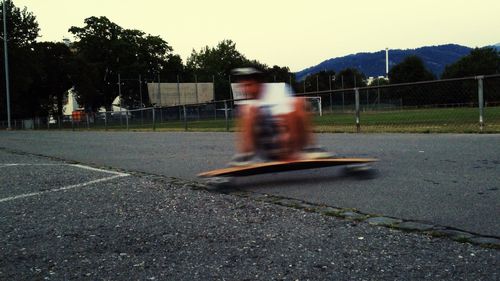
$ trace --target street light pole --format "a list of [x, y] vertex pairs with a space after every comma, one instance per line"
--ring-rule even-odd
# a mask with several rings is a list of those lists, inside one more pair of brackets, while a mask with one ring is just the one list
[[118, 84], [119, 98], [120, 102], [119, 100], [119, 104], [120, 110], [119, 108], [120, 116], [120, 125], [122, 125], [122, 102], [121, 85], [121, 76], [119, 72], [118, 75]]
[[140, 102], [140, 106], [141, 110], [143, 108], [142, 95], [142, 81], [141, 77], [142, 78], [140, 74], [139, 75], [139, 88]]
[[140, 107], [141, 111], [140, 109], [141, 115], [141, 123], [143, 126], [144, 118], [143, 113], [144, 113], [142, 109], [143, 108], [142, 95], [142, 78], [140, 73], [139, 76], [139, 86], [140, 102]]
[[8, 60], [7, 35], [6, 11], [6, 0], [4, 0], [3, 3], [3, 12], [2, 10], [3, 18], [3, 28], [4, 32], [3, 36], [4, 42], [4, 53], [5, 71], [5, 75], [6, 95], [7, 112], [8, 124], [8, 130], [12, 130], [11, 123], [10, 101], [10, 92], [9, 75]]

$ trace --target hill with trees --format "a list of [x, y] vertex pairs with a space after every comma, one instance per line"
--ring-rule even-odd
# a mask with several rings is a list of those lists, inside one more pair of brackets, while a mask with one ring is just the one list
[[[447, 44], [438, 46], [429, 46], [413, 49], [405, 49], [407, 50], [395, 49], [389, 50], [389, 68], [400, 63], [408, 56], [416, 56], [421, 58], [426, 68], [436, 76], [439, 77], [442, 73], [447, 65], [455, 62], [470, 52], [471, 48], [455, 44]], [[385, 50], [371, 53], [359, 53], [337, 58], [328, 59], [317, 65], [305, 69], [296, 73], [296, 79], [300, 80], [309, 75], [323, 71], [333, 71], [338, 72], [347, 68], [355, 68], [369, 77], [385, 76]]]

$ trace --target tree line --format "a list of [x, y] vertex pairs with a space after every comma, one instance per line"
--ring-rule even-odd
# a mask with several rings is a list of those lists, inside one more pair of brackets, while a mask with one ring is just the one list
[[[444, 79], [467, 77], [482, 75], [496, 74], [500, 73], [500, 53], [491, 47], [484, 47], [472, 49], [470, 54], [447, 66], [439, 78]], [[407, 57], [401, 62], [391, 67], [388, 76], [388, 80], [384, 78], [375, 78], [370, 84], [374, 86], [389, 84], [396, 84], [436, 80], [438, 77], [426, 68], [424, 63], [420, 57], [413, 55]], [[306, 89], [313, 91], [318, 88], [325, 90], [330, 88], [330, 78], [333, 82], [333, 89], [361, 87], [367, 86], [367, 79], [366, 75], [355, 68], [347, 68], [336, 73], [333, 71], [322, 71], [310, 75], [306, 77]], [[319, 87], [317, 87], [316, 80], [319, 80]]]
[[[175, 53], [170, 44], [159, 36], [151, 35], [139, 30], [124, 28], [104, 17], [90, 17], [85, 19], [82, 26], [68, 27], [74, 38], [73, 42], [37, 42], [40, 30], [35, 15], [26, 8], [16, 7], [12, 0], [7, 0], [5, 12], [0, 5], [2, 16], [6, 11], [11, 94], [12, 118], [23, 118], [36, 116], [61, 115], [67, 96], [67, 90], [73, 87], [78, 103], [84, 106], [86, 111], [94, 112], [103, 107], [110, 110], [113, 101], [121, 91], [123, 106], [131, 108], [151, 105], [146, 94], [141, 100], [138, 93], [147, 91], [146, 82], [214, 82], [216, 100], [226, 99], [230, 98], [231, 70], [236, 67], [253, 66], [262, 70], [268, 82], [286, 82], [291, 84], [296, 92], [359, 87], [366, 86], [366, 75], [354, 68], [347, 68], [338, 72], [325, 70], [311, 75], [302, 81], [296, 81], [295, 76], [287, 66], [268, 66], [254, 59], [250, 59], [237, 50], [235, 42], [226, 39], [211, 47], [207, 46], [199, 50], [194, 50], [184, 63], [179, 55]], [[447, 66], [441, 78], [447, 78], [500, 73], [500, 56], [494, 49], [484, 48], [476, 48], [467, 56], [453, 64]], [[378, 85], [432, 80], [437, 78], [426, 69], [420, 57], [411, 56], [391, 68], [389, 74], [390, 80], [381, 79], [375, 80], [372, 84]], [[0, 74], [2, 78], [0, 84], [3, 93], [0, 97], [0, 116], [6, 116], [4, 67], [1, 67]], [[4, 18], [0, 16], [0, 27]], [[4, 57], [0, 57], [3, 66]], [[3, 55], [3, 44], [0, 49]]]
[[[369, 87], [436, 80], [438, 77], [428, 70], [420, 57], [416, 56], [408, 56], [400, 63], [393, 66], [388, 73], [388, 78], [375, 78], [368, 86], [366, 76], [355, 68], [348, 68], [336, 73], [332, 71], [323, 71], [307, 76], [303, 82], [303, 88], [307, 92], [313, 92], [317, 90], [340, 89], [348, 89], [358, 87]], [[387, 101], [404, 101], [404, 106], [412, 106], [446, 104], [477, 104], [477, 81], [465, 80], [463, 81], [452, 81], [426, 85], [409, 85], [391, 88], [384, 88], [376, 93], [382, 93], [381, 97]], [[481, 75], [500, 74], [500, 53], [493, 48], [485, 47], [472, 49], [468, 55], [447, 66], [439, 78], [444, 79], [471, 77]], [[485, 102], [500, 103], [500, 79], [490, 79], [484, 84]]]
[[[223, 40], [213, 47], [205, 47], [198, 51], [193, 50], [185, 64], [170, 44], [159, 36], [151, 35], [139, 30], [123, 28], [106, 17], [90, 17], [85, 19], [83, 25], [70, 27], [69, 31], [74, 37], [73, 42], [38, 42], [40, 28], [34, 14], [26, 8], [17, 8], [11, 0], [6, 0], [6, 6], [11, 102], [12, 118], [21, 118], [62, 114], [67, 95], [67, 90], [72, 88], [78, 102], [87, 111], [94, 112], [103, 107], [110, 110], [113, 101], [121, 91], [123, 106], [131, 108], [151, 105], [146, 94], [141, 100], [139, 96], [140, 91], [147, 93], [146, 82], [195, 82], [215, 82], [215, 100], [230, 98], [230, 72], [234, 67], [249, 66], [259, 67], [267, 76], [280, 79], [292, 75], [288, 67], [274, 66], [270, 67], [256, 60], [248, 59], [236, 49], [236, 44], [230, 40]], [[3, 67], [0, 71], [0, 86], [3, 93], [0, 97], [0, 116], [6, 116], [5, 72]], [[3, 11], [1, 7], [0, 26], [3, 26]], [[4, 58], [2, 54], [1, 61], [3, 66]], [[0, 51], [4, 52], [2, 44]]]

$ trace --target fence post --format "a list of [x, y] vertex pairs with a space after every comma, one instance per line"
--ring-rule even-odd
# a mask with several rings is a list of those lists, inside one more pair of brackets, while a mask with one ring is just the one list
[[125, 111], [126, 115], [126, 128], [128, 132], [129, 130], [129, 122], [128, 117], [129, 119], [128, 115], [129, 117], [129, 110], [127, 110]]
[[378, 85], [377, 92], [377, 100], [378, 102], [377, 109], [380, 110], [380, 79], [377, 79], [377, 87]]
[[[344, 109], [345, 100], [344, 96], [344, 92], [343, 90], [342, 93], [342, 112], [346, 111]], [[344, 88], [344, 84], [343, 75], [341, 75], [341, 83], [342, 91]]]
[[225, 119], [226, 127], [226, 131], [229, 131], [229, 127], [228, 112], [227, 102], [225, 99], [224, 103], [224, 107]]
[[183, 105], [183, 112], [184, 124], [184, 128], [186, 132], [188, 130], [187, 121], [187, 116], [186, 107], [187, 106]]
[[360, 101], [359, 92], [358, 88], [355, 88], [355, 101], [356, 119], [356, 130], [359, 134], [360, 130]]
[[333, 112], [332, 95], [332, 79], [335, 79], [334, 77], [332, 78], [332, 75], [329, 75], [329, 86], [330, 94], [329, 92], [330, 100], [330, 112]]
[[180, 78], [178, 74], [177, 77], [177, 87], [178, 101], [178, 105], [182, 104], [181, 103], [180, 85]]
[[47, 116], [47, 130], [50, 130], [50, 116]]
[[58, 116], [58, 127], [60, 131], [62, 127], [61, 120], [61, 116]]
[[144, 110], [145, 109], [141, 108], [141, 128], [144, 127]]
[[86, 116], [87, 130], [91, 129], [90, 128], [90, 126], [88, 113], [86, 113]]
[[332, 93], [331, 91], [329, 95], [330, 99], [330, 112], [333, 112], [333, 102], [332, 97]]
[[72, 131], [75, 131], [74, 120], [73, 115], [71, 115], [71, 123]]
[[152, 111], [153, 127], [153, 131], [157, 130], [156, 129], [155, 113], [155, 107], [152, 107]]
[[212, 102], [214, 103], [214, 112], [215, 120], [217, 120], [217, 102], [216, 101]]
[[104, 121], [105, 131], [109, 130], [108, 129], [107, 126], [107, 113], [105, 110], [104, 115]]
[[477, 76], [476, 78], [478, 81], [478, 93], [479, 113], [479, 120], [480, 130], [482, 133], [484, 126], [484, 104], [483, 85], [483, 80], [484, 76]]
[[322, 116], [322, 99], [320, 95], [319, 100], [319, 107], [318, 105], [319, 109], [319, 116]]
[[364, 111], [368, 111], [369, 109], [369, 89], [367, 89], [366, 92], [366, 106]]

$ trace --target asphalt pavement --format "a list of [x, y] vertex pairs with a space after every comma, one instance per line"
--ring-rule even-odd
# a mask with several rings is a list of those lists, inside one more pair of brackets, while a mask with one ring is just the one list
[[[419, 233], [411, 233], [278, 205], [245, 197], [194, 189], [180, 180], [158, 175], [119, 170], [103, 165], [78, 163], [0, 149], [0, 280], [450, 280], [498, 280], [500, 276], [500, 252], [496, 249], [485, 248], [469, 243], [459, 243], [447, 238], [433, 237]], [[60, 149], [64, 154], [65, 144], [51, 142], [49, 134], [27, 133], [8, 134], [9, 141], [24, 139], [24, 144], [31, 142], [30, 138], [38, 136], [40, 145], [31, 148], [38, 153], [51, 154]], [[94, 145], [101, 147], [102, 151], [89, 148], [78, 155], [94, 154], [113, 148], [99, 146], [99, 140]], [[79, 143], [86, 139], [60, 134], [69, 142]], [[109, 141], [110, 135], [94, 133], [74, 136], [100, 136]], [[115, 151], [125, 151], [136, 146], [117, 146]], [[143, 156], [152, 163], [161, 157]], [[121, 153], [123, 163], [131, 160]], [[84, 146], [74, 145], [74, 149], [84, 149]], [[103, 158], [114, 158], [104, 152]]]
[[[277, 195], [335, 207], [354, 208], [366, 213], [431, 223], [487, 236], [500, 237], [500, 224], [498, 218], [500, 211], [500, 135], [472, 134], [318, 134], [318, 142], [329, 150], [343, 156], [372, 157], [381, 159], [374, 166], [380, 174], [375, 179], [363, 180], [343, 176], [337, 167], [243, 178], [238, 181], [241, 188], [251, 191]], [[18, 131], [0, 133], [0, 147], [86, 163], [179, 178], [196, 180], [196, 173], [224, 166], [234, 152], [234, 133], [162, 132], [100, 132]]]

